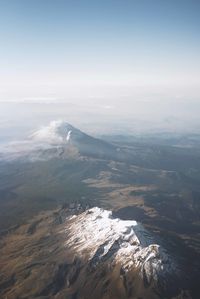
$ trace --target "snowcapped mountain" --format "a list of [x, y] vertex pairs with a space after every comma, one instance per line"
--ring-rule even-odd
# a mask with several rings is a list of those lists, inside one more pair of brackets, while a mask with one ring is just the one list
[[75, 140], [88, 136], [68, 123], [64, 121], [59, 120], [57, 121], [51, 121], [49, 125], [41, 128], [33, 133], [30, 137], [30, 139], [36, 142], [43, 142], [56, 145], [63, 144], [70, 142], [72, 135]]
[[[98, 208], [92, 208], [79, 215], [73, 215], [67, 219], [66, 224], [65, 232], [67, 236], [66, 238], [65, 247], [73, 252], [76, 256], [85, 261], [88, 266], [90, 273], [96, 273], [94, 276], [104, 269], [104, 278], [108, 275], [110, 279], [115, 281], [115, 288], [120, 288], [120, 292], [125, 295], [122, 298], [139, 298], [137, 296], [141, 296], [140, 298], [157, 298], [156, 293], [163, 292], [166, 287], [170, 291], [170, 283], [178, 274], [178, 270], [174, 261], [160, 245], [156, 244], [154, 239], [151, 235], [141, 224], [134, 221], [125, 221], [118, 219], [112, 217], [112, 212]], [[109, 269], [107, 274], [105, 269]], [[121, 299], [121, 295], [116, 297]]]
[[13, 298], [94, 299], [192, 299], [189, 293], [185, 292], [181, 274], [179, 273], [180, 266], [143, 226], [135, 221], [124, 221], [113, 217], [112, 212], [96, 207], [89, 209], [79, 203], [74, 203], [60, 209], [40, 214], [15, 230], [10, 232], [6, 235], [3, 243], [4, 247], [1, 251], [0, 262], [2, 269], [0, 297], [4, 299]]
[[90, 136], [86, 134], [64, 121], [51, 121], [48, 126], [44, 126], [34, 132], [25, 140], [18, 142], [13, 142], [5, 146], [0, 151], [0, 158], [15, 159], [21, 158], [22, 159], [27, 158], [33, 160], [44, 160], [53, 158], [58, 157], [66, 158], [67, 157], [77, 157], [81, 155], [84, 155], [97, 158], [111, 158], [116, 155], [118, 155], [117, 150], [115, 146], [104, 141]]
[[64, 121], [52, 121], [49, 125], [40, 129], [31, 135], [31, 138], [33, 141], [42, 142], [62, 148], [64, 154], [66, 154], [66, 149], [72, 149], [82, 155], [88, 155], [94, 157], [98, 157], [102, 158], [107, 157], [111, 158], [116, 151], [116, 148], [112, 145], [102, 140], [92, 137], [88, 135], [76, 128]]

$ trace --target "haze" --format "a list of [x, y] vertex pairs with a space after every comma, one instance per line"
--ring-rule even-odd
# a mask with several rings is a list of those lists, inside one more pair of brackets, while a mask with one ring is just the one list
[[109, 131], [117, 133], [122, 131], [130, 133], [144, 131], [195, 132], [199, 131], [200, 59], [200, 41], [199, 37], [200, 23], [200, 2], [195, 0], [147, 1], [79, 1], [56, 1], [48, 0], [23, 1], [2, 0], [0, 11], [0, 102], [1, 118], [0, 129], [6, 136], [5, 127], [14, 133], [14, 129], [18, 128], [18, 134], [24, 129], [28, 130], [54, 119], [64, 119], [91, 132], [102, 133]]

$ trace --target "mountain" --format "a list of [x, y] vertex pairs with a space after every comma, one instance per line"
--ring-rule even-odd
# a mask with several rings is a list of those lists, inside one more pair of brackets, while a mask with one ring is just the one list
[[0, 159], [14, 159], [19, 158], [23, 159], [27, 158], [33, 160], [45, 160], [57, 157], [67, 158], [68, 157], [72, 158], [76, 158], [80, 156], [86, 156], [105, 159], [103, 158], [111, 159], [115, 157], [119, 156], [118, 149], [117, 147], [105, 141], [92, 137], [88, 135], [64, 121], [52, 121], [49, 125], [45, 126], [34, 132], [29, 136], [29, 138], [20, 142], [16, 142], [6, 146], [3, 152], [0, 153]]
[[96, 207], [86, 209], [79, 205], [74, 205], [70, 208], [58, 210], [51, 213], [43, 213], [6, 235], [1, 241], [0, 245], [5, 247], [0, 256], [0, 261], [2, 273], [0, 287], [0, 298], [51, 298], [62, 299], [66, 298], [73, 299], [122, 299], [148, 298], [152, 299], [163, 298], [190, 298], [186, 297], [176, 297], [179, 292], [178, 283], [179, 270], [176, 264], [163, 247], [155, 243], [155, 239], [141, 224], [134, 221], [124, 221], [113, 217], [112, 212]]
[[[86, 134], [64, 121], [53, 121], [47, 126], [42, 128], [31, 135], [31, 139], [38, 142], [44, 142], [52, 145], [56, 145], [60, 150], [60, 155], [62, 155], [68, 151], [69, 153], [69, 149], [76, 151], [81, 155], [84, 155], [92, 157], [105, 158], [111, 158], [112, 156], [117, 154], [117, 148], [113, 145], [109, 143], [99, 139], [90, 136]], [[61, 152], [62, 148], [63, 152]]]
[[[78, 298], [82, 298], [84, 291], [87, 298], [118, 298], [157, 298], [157, 294], [164, 295], [166, 290], [169, 293], [175, 289], [171, 285], [173, 280], [177, 279], [179, 271], [175, 263], [162, 246], [156, 244], [153, 237], [141, 224], [134, 221], [127, 221], [112, 217], [112, 211], [105, 210], [95, 207], [86, 211], [79, 215], [74, 215], [67, 219], [65, 228], [66, 236], [65, 247], [83, 261], [87, 268], [86, 273], [85, 286], [80, 287]], [[88, 280], [98, 283], [91, 291], [91, 284]], [[80, 270], [80, 276], [84, 277]], [[99, 280], [95, 282], [95, 277]]]
[[43, 142], [54, 145], [63, 144], [67, 144], [71, 142], [77, 142], [88, 138], [92, 139], [88, 135], [82, 132], [68, 123], [64, 121], [51, 121], [48, 126], [44, 126], [30, 135], [30, 139], [34, 140], [37, 142]]

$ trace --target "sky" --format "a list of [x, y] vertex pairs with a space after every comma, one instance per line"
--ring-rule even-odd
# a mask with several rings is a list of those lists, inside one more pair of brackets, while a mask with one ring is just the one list
[[67, 102], [89, 106], [95, 102], [97, 112], [100, 105], [107, 111], [117, 105], [119, 111], [125, 111], [123, 106], [127, 105], [126, 112], [139, 107], [144, 108], [143, 103], [153, 103], [154, 107], [160, 106], [160, 102], [164, 103], [162, 109], [157, 109], [159, 114], [161, 110], [165, 109], [165, 104], [175, 103], [180, 107], [180, 102], [184, 104], [184, 115], [188, 110], [189, 101], [194, 112], [199, 104], [200, 88], [200, 0], [192, 0], [82, 0], [0, 0], [0, 102], [27, 102], [44, 103]]
[[200, 78], [200, 1], [196, 0], [110, 0], [93, 1], [83, 0], [0, 0], [0, 64], [1, 98], [42, 98], [49, 97], [49, 99], [60, 98], [70, 96], [114, 96], [120, 91], [122, 96], [136, 92], [142, 87], [146, 90], [159, 90], [163, 88], [178, 91], [198, 89]]

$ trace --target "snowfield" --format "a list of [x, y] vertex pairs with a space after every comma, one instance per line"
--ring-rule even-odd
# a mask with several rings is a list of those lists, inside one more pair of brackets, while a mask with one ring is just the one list
[[127, 221], [121, 220], [112, 216], [112, 212], [95, 207], [86, 211], [79, 215], [70, 217], [67, 219], [66, 228], [67, 239], [65, 246], [72, 249], [78, 256], [86, 257], [94, 267], [103, 261], [107, 260], [113, 263], [120, 263], [124, 270], [128, 271], [133, 269], [137, 269], [142, 277], [144, 278], [150, 283], [152, 279], [156, 281], [160, 277], [168, 275], [176, 271], [176, 266], [165, 250], [159, 245], [154, 243], [153, 238], [141, 224], [134, 221]]

